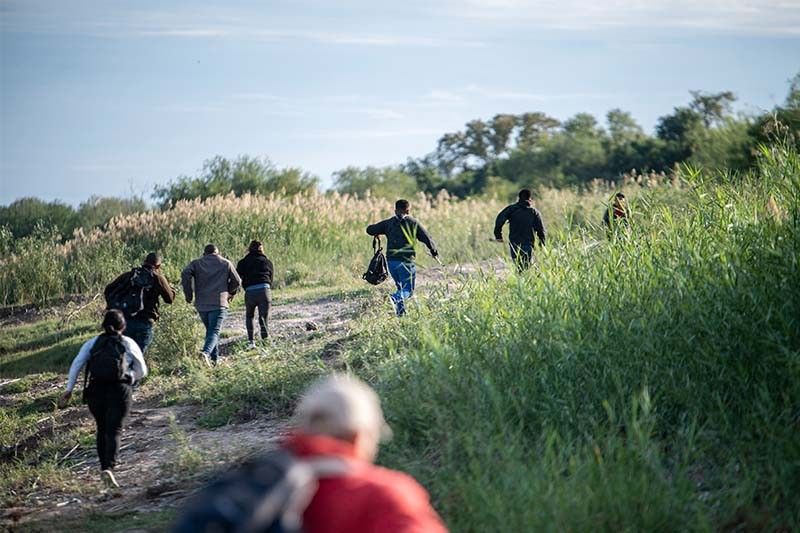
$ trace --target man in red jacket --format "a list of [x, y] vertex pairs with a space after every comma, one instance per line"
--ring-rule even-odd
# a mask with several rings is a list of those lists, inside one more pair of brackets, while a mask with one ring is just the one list
[[[336, 374], [313, 385], [302, 398], [295, 412], [295, 429], [283, 442], [280, 450], [271, 453], [218, 480], [204, 491], [189, 507], [177, 525], [175, 532], [248, 531], [303, 531], [307, 533], [444, 533], [447, 529], [431, 505], [426, 490], [407, 474], [373, 465], [380, 440], [389, 436], [390, 431], [384, 420], [378, 396], [370, 387], [354, 377]], [[288, 491], [286, 485], [296, 485]]]

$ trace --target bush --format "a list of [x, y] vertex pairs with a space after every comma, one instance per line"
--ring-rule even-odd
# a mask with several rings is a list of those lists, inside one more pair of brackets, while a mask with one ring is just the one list
[[538, 267], [519, 277], [474, 279], [449, 298], [432, 301], [394, 327], [364, 338], [370, 343], [350, 357], [363, 374], [377, 378], [396, 437], [383, 461], [416, 474], [429, 487], [446, 521], [454, 531], [491, 531], [501, 522], [507, 530], [703, 530], [718, 528], [794, 529], [800, 526], [797, 423], [800, 388], [800, 158], [790, 150], [764, 149], [758, 173], [733, 184], [700, 173], [686, 174], [697, 195], [679, 214], [652, 198], [633, 225], [632, 234], [614, 235], [603, 245], [584, 247], [585, 235], [577, 231], [563, 244], [538, 255]]

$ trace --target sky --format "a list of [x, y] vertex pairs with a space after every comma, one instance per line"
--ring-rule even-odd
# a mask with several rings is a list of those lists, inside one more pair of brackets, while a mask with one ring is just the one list
[[585, 111], [601, 119], [613, 107], [629, 111], [650, 132], [659, 117], [690, 101], [689, 90], [734, 91], [739, 111], [751, 114], [784, 102], [789, 80], [800, 70], [800, 0], [345, 0], [229, 1], [107, 0], [0, 0], [0, 205], [28, 195], [75, 205], [93, 195], [151, 195], [153, 187], [180, 176], [195, 176], [210, 157], [267, 156], [277, 165], [300, 167], [320, 177], [323, 186], [330, 186], [332, 173], [348, 166], [391, 165], [430, 153], [443, 133], [460, 130], [467, 121], [507, 113], [542, 111], [561, 120]]

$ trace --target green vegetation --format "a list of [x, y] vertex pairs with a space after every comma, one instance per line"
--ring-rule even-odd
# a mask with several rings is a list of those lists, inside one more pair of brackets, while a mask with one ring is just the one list
[[[345, 331], [305, 331], [266, 342], [263, 351], [246, 351], [234, 342], [225, 363], [213, 370], [201, 366], [196, 355], [200, 327], [192, 308], [181, 302], [165, 308], [149, 358], [154, 374], [142, 387], [151, 399], [197, 406], [198, 424], [211, 428], [264, 416], [286, 418], [304, 386], [330, 369], [347, 368], [377, 386], [396, 437], [381, 456], [382, 463], [411, 472], [431, 491], [436, 507], [454, 531], [519, 530], [792, 530], [800, 527], [800, 442], [797, 438], [800, 395], [800, 162], [794, 138], [758, 148], [755, 162], [739, 141], [752, 129], [725, 114], [729, 96], [696, 94], [693, 103], [662, 122], [658, 140], [649, 140], [619, 111], [609, 122], [609, 138], [587, 139], [591, 116], [546, 127], [551, 142], [569, 147], [562, 134], [577, 142], [573, 168], [597, 168], [595, 157], [612, 143], [620, 153], [651, 141], [676, 153], [690, 148], [689, 158], [706, 169], [684, 164], [676, 175], [631, 173], [615, 187], [596, 181], [575, 189], [539, 187], [535, 200], [549, 229], [548, 249], [536, 251], [537, 265], [525, 274], [495, 273], [481, 262], [507, 253], [490, 240], [494, 216], [506, 202], [489, 198], [457, 200], [446, 194], [412, 199], [412, 210], [430, 230], [449, 266], [469, 262], [476, 272], [468, 278], [432, 277], [402, 321], [390, 315], [384, 301], [386, 287], [365, 289], [358, 279], [371, 253], [364, 225], [391, 213], [392, 203], [362, 194], [363, 178], [387, 180], [385, 168], [347, 174], [353, 195], [310, 193], [230, 196], [180, 201], [168, 209], [114, 218], [102, 229], [79, 231], [68, 242], [41, 228], [22, 238], [4, 237], [0, 289], [5, 304], [55, 302], [72, 293], [91, 297], [110, 279], [154, 249], [165, 252], [167, 277], [176, 283], [181, 267], [213, 241], [234, 261], [252, 237], [264, 240], [277, 265], [275, 298], [304, 302], [315, 296], [357, 300]], [[0, 388], [0, 428], [4, 457], [0, 470], [3, 506], [25, 503], [42, 483], [65, 490], [94, 490], [74, 483], [66, 453], [89, 436], [85, 421], [53, 409], [70, 359], [94, 330], [102, 303], [96, 303], [29, 323], [4, 326], [0, 334], [0, 376], [8, 382]], [[618, 185], [630, 200], [632, 225], [609, 233], [599, 223], [604, 208]], [[210, 465], [175, 423], [171, 431], [179, 446], [174, 472], [196, 473]], [[126, 516], [151, 528], [168, 520], [168, 514]], [[716, 140], [703, 146], [679, 137], [686, 127]], [[485, 174], [485, 186], [508, 192], [511, 181]], [[514, 153], [484, 163], [488, 169], [514, 163]], [[540, 141], [530, 130], [518, 150]], [[474, 168], [458, 172], [463, 179], [481, 173]], [[513, 134], [510, 118], [495, 124]], [[570, 184], [580, 171], [559, 174]], [[500, 141], [488, 143], [487, 153], [497, 153]], [[710, 170], [725, 159], [727, 170]]]
[[296, 194], [315, 190], [319, 180], [298, 168], [277, 169], [267, 158], [259, 158], [243, 155], [232, 161], [220, 156], [205, 161], [201, 173], [198, 177], [180, 177], [165, 186], [157, 186], [153, 195], [163, 208], [169, 207], [180, 200], [204, 199], [219, 195], [232, 194], [238, 197], [247, 194], [257, 194], [266, 195], [271, 193]]
[[396, 327], [386, 325], [348, 356], [351, 365], [378, 382], [396, 437], [384, 459], [391, 466], [410, 470], [429, 487], [448, 524], [456, 531], [489, 531], [501, 522], [507, 530], [643, 530], [792, 529], [800, 526], [800, 476], [797, 407], [800, 402], [800, 163], [797, 152], [780, 148], [763, 149], [758, 171], [733, 182], [686, 169], [684, 177], [692, 186], [693, 198], [685, 210], [652, 203], [630, 233], [615, 234], [609, 242], [587, 248], [584, 232], [574, 232], [569, 240], [538, 256], [538, 267], [525, 275], [473, 280], [446, 298], [434, 298]]
[[0, 228], [5, 227], [14, 238], [21, 238], [42, 230], [54, 229], [57, 234], [67, 237], [76, 229], [80, 227], [88, 229], [105, 225], [112, 217], [116, 216], [145, 211], [147, 207], [143, 199], [139, 197], [123, 198], [93, 196], [86, 201], [80, 204], [77, 210], [68, 205], [58, 201], [46, 202], [36, 198], [23, 198], [16, 200], [7, 206], [0, 206]]

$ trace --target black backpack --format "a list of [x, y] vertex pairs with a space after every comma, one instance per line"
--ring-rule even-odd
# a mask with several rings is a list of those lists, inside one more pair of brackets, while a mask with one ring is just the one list
[[134, 318], [144, 307], [144, 292], [150, 290], [153, 286], [155, 280], [152, 272], [145, 268], [138, 267], [131, 270], [130, 274], [125, 278], [115, 288], [114, 286], [106, 299], [107, 303], [107, 309], [116, 309], [122, 311], [126, 318]]
[[86, 396], [87, 386], [85, 382], [89, 381], [89, 389], [95, 384], [118, 383], [125, 382], [127, 378], [125, 373], [126, 367], [126, 348], [120, 335], [103, 334], [97, 337], [91, 349], [89, 359], [86, 364], [84, 376], [84, 400]]
[[246, 463], [240, 467], [221, 476], [201, 491], [187, 505], [173, 529], [173, 533], [216, 532], [246, 532], [285, 533], [302, 531], [302, 515], [316, 492], [318, 478], [345, 474], [347, 467], [343, 461], [324, 457], [308, 460], [299, 459], [285, 449], [278, 449]]
[[387, 261], [382, 248], [380, 239], [377, 237], [373, 237], [373, 243], [372, 243], [374, 255], [369, 264], [367, 271], [363, 274], [362, 278], [369, 283], [373, 285], [377, 285], [385, 281], [389, 276], [388, 272]]

